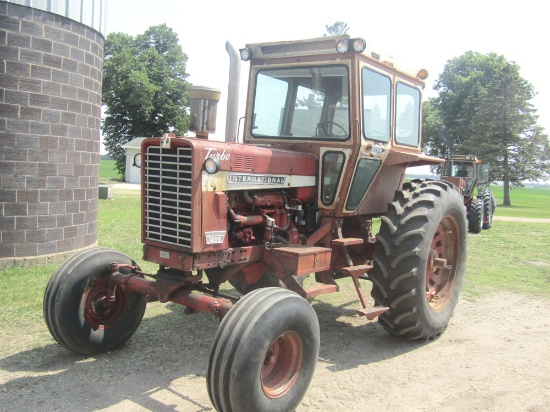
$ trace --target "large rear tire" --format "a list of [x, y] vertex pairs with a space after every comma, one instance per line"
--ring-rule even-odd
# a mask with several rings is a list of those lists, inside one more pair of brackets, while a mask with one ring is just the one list
[[414, 181], [403, 186], [403, 190], [397, 192], [386, 213], [381, 220], [381, 225], [373, 258], [374, 266], [369, 275], [373, 282], [372, 296], [378, 306], [389, 306], [389, 310], [378, 318], [379, 323], [392, 334], [410, 339], [432, 339], [440, 335], [448, 325], [458, 298], [464, 274], [465, 264], [467, 235], [465, 209], [461, 197], [449, 183], [434, 181]]
[[104, 248], [95, 248], [80, 252], [72, 256], [57, 269], [50, 280], [45, 291], [43, 306], [44, 318], [50, 332], [57, 342], [69, 350], [86, 355], [103, 353], [121, 346], [132, 336], [142, 320], [146, 306], [146, 299], [145, 295], [125, 290], [118, 285], [113, 287], [109, 281], [111, 263], [136, 264], [129, 257], [115, 250]]
[[487, 230], [492, 227], [492, 220], [494, 212], [496, 208], [496, 202], [494, 196], [491, 191], [492, 190], [487, 189], [483, 194], [483, 211], [484, 215], [483, 220], [483, 229]]
[[312, 379], [318, 355], [320, 334], [318, 322], [315, 312], [308, 302], [292, 291], [280, 288], [266, 288], [251, 292], [238, 301], [221, 322], [214, 339], [207, 368], [207, 385], [209, 396], [217, 411], [293, 411], [303, 398]]
[[467, 215], [468, 225], [468, 229], [470, 233], [477, 234], [481, 232], [483, 223], [484, 204], [482, 198], [474, 198], [471, 202], [470, 207], [468, 210]]

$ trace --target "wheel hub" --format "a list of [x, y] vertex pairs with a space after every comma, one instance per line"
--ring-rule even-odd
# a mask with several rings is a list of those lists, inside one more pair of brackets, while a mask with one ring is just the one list
[[436, 311], [440, 310], [445, 306], [451, 295], [451, 292], [454, 287], [456, 271], [456, 264], [458, 257], [456, 249], [458, 241], [458, 230], [456, 222], [451, 217], [446, 217], [439, 225], [433, 237], [430, 248], [426, 270], [426, 297], [431, 308]]
[[124, 298], [125, 294], [120, 292], [119, 288], [115, 286], [111, 286], [107, 278], [97, 280], [92, 284], [85, 295], [84, 304], [84, 315], [87, 320], [92, 326], [94, 330], [101, 328], [107, 327], [114, 323], [118, 318], [125, 305]]

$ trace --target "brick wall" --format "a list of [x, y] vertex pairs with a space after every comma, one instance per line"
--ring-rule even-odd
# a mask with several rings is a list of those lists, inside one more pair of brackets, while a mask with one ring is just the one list
[[0, 269], [8, 264], [42, 262], [47, 257], [62, 255], [97, 243], [97, 220], [102, 71], [104, 37], [94, 30], [64, 17], [27, 7], [0, 1]]

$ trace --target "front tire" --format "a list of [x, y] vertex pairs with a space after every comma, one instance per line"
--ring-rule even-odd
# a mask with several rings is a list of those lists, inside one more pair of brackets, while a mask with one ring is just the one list
[[374, 266], [369, 275], [373, 282], [372, 294], [377, 306], [385, 306], [390, 308], [387, 312], [379, 316], [378, 321], [386, 330], [395, 335], [411, 339], [432, 339], [440, 335], [447, 327], [457, 302], [464, 274], [467, 235], [465, 209], [461, 197], [449, 183], [433, 181], [420, 182], [419, 181], [404, 184], [403, 190], [397, 192], [386, 213], [382, 218], [381, 227], [377, 237], [377, 245], [373, 256]]
[[145, 295], [125, 290], [119, 285], [113, 287], [109, 281], [110, 267], [113, 262], [136, 265], [129, 257], [115, 250], [104, 248], [95, 248], [80, 252], [72, 256], [55, 271], [46, 288], [43, 305], [44, 318], [50, 332], [56, 341], [69, 350], [82, 354], [89, 355], [103, 353], [123, 345], [133, 334], [141, 322], [146, 308], [146, 299]]
[[294, 292], [280, 288], [265, 288], [251, 292], [238, 301], [221, 322], [214, 339], [207, 368], [207, 384], [209, 396], [217, 411], [292, 411], [297, 407], [305, 394], [313, 376], [319, 349], [319, 327], [316, 315], [310, 304]]

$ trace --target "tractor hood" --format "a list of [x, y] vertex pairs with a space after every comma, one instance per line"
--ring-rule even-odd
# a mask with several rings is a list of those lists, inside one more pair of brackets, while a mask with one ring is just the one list
[[203, 184], [203, 191], [216, 190], [222, 190], [281, 189], [296, 187], [315, 186], [316, 182], [317, 157], [313, 155], [285, 150], [231, 143], [197, 140], [191, 140], [194, 147], [195, 158], [199, 158], [204, 162], [208, 159], [214, 159], [219, 165], [219, 172], [210, 174], [203, 168], [202, 174]]
[[[192, 164], [193, 181], [198, 183], [197, 178], [202, 180], [200, 185], [203, 192], [212, 191], [267, 189], [287, 189], [293, 187], [311, 187], [316, 185], [317, 158], [315, 155], [273, 148], [192, 138], [175, 138], [168, 138], [163, 149], [163, 139], [159, 138], [146, 139], [142, 145], [142, 152], [148, 157], [153, 147], [153, 159], [157, 150], [163, 153], [181, 153], [169, 161], [188, 162]], [[208, 173], [204, 166], [207, 159], [213, 159], [216, 164], [215, 172]]]

